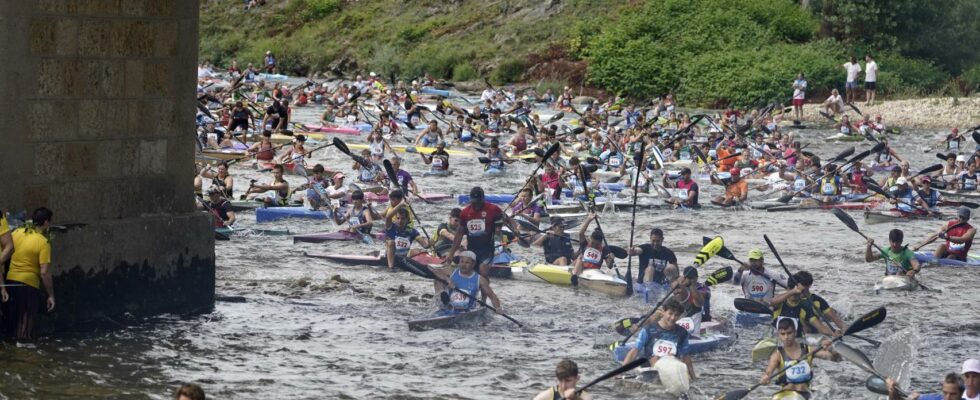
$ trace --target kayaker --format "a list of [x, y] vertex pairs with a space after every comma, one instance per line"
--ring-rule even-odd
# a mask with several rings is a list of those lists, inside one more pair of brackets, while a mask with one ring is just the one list
[[845, 184], [851, 188], [851, 193], [862, 194], [867, 193], [868, 189], [866, 179], [870, 178], [870, 171], [865, 171], [863, 167], [862, 162], [859, 160], [853, 164], [849, 174], [845, 176]]
[[[4, 211], [0, 208], [0, 303], [6, 303], [9, 299], [9, 294], [3, 284], [3, 277], [5, 277], [5, 267], [14, 250], [13, 241], [10, 228]], [[0, 330], [3, 330], [2, 318], [0, 318]]]
[[[889, 400], [956, 400], [969, 399], [965, 395], [966, 388], [964, 380], [961, 375], [954, 373], [948, 373], [941, 383], [941, 394], [927, 394], [923, 395], [917, 392], [910, 393], [907, 397], [899, 393], [897, 389], [897, 382], [891, 378], [886, 379]], [[973, 374], [980, 374], [980, 372], [976, 372]]]
[[331, 180], [333, 184], [325, 188], [325, 196], [324, 200], [326, 204], [331, 211], [331, 215], [334, 214], [337, 208], [346, 206], [346, 198], [348, 195], [348, 188], [344, 185], [345, 175], [339, 171], [333, 173]]
[[[741, 285], [744, 298], [751, 299], [767, 304], [769, 304], [772, 299], [775, 295], [775, 288], [777, 285], [785, 287], [786, 277], [780, 274], [772, 274], [766, 271], [764, 263], [763, 251], [757, 248], [749, 251], [748, 256], [748, 263], [741, 263], [740, 267], [735, 274], [733, 280], [734, 284]], [[749, 272], [746, 276], [745, 271]]]
[[301, 134], [295, 136], [291, 146], [286, 149], [283, 154], [280, 155], [278, 160], [280, 165], [287, 165], [291, 164], [294, 172], [296, 168], [306, 168], [305, 161], [304, 163], [305, 158], [308, 154], [305, 148], [306, 137]]
[[352, 167], [352, 169], [358, 172], [357, 178], [359, 182], [367, 184], [375, 185], [381, 182], [383, 178], [383, 174], [381, 173], [381, 169], [376, 163], [370, 162], [371, 158], [370, 150], [366, 149], [361, 151], [361, 156], [363, 163], [355, 161]]
[[889, 233], [889, 247], [882, 249], [883, 253], [875, 254], [871, 251], [874, 245], [874, 240], [868, 237], [865, 255], [866, 262], [870, 262], [885, 258], [885, 275], [905, 275], [912, 279], [920, 271], [921, 267], [912, 250], [902, 244], [904, 239], [904, 232], [898, 229], [892, 229]]
[[305, 191], [305, 198], [308, 204], [310, 210], [318, 210], [325, 205], [329, 204], [329, 199], [327, 199], [326, 187], [331, 183], [324, 177], [325, 170], [322, 164], [316, 164], [312, 169], [312, 174], [306, 178], [308, 182], [296, 188], [295, 191]]
[[257, 162], [272, 162], [276, 157], [276, 146], [273, 145], [271, 141], [272, 132], [268, 130], [264, 130], [258, 143], [253, 144], [247, 151], [250, 154], [254, 154], [255, 158]]
[[912, 213], [918, 211], [914, 208], [915, 200], [915, 195], [910, 186], [908, 180], [905, 176], [899, 176], [895, 181], [895, 187], [892, 192], [893, 198], [889, 200], [893, 205], [894, 203], [896, 209], [904, 213]]
[[810, 292], [813, 282], [812, 275], [806, 271], [799, 271], [790, 278], [792, 289], [786, 290], [772, 298], [770, 304], [773, 308], [773, 316], [772, 323], [775, 328], [780, 320], [789, 319], [794, 320], [797, 326], [802, 326], [795, 333], [802, 338], [803, 332], [819, 332], [828, 336], [838, 336], [844, 332], [840, 329], [835, 330], [823, 323], [820, 316], [826, 316], [839, 327], [845, 326], [835, 311], [831, 307], [827, 301], [820, 296]]
[[[463, 208], [460, 217], [460, 223], [455, 233], [452, 248], [447, 254], [451, 256], [444, 260], [447, 264], [451, 259], [452, 255], [458, 251], [464, 237], [467, 239], [466, 249], [475, 253], [478, 259], [479, 271], [481, 275], [488, 276], [494, 253], [494, 235], [499, 226], [504, 225], [510, 228], [512, 232], [519, 232], [518, 225], [495, 204], [485, 202], [485, 194], [482, 187], [476, 186], [470, 190], [470, 204]], [[528, 247], [529, 243], [522, 237], [517, 237], [521, 246]]]
[[429, 247], [430, 243], [424, 235], [420, 235], [416, 229], [408, 225], [409, 219], [409, 211], [406, 207], [398, 208], [393, 219], [391, 226], [386, 229], [385, 241], [386, 253], [386, 259], [389, 271], [394, 271], [396, 259], [402, 257], [413, 257], [417, 252], [411, 249], [412, 243], [417, 242], [425, 247]]
[[824, 175], [820, 180], [818, 184], [821, 197], [821, 202], [826, 203], [832, 202], [841, 194], [842, 180], [840, 176], [838, 167], [834, 164], [827, 164], [824, 169]]
[[499, 147], [499, 141], [495, 138], [490, 141], [490, 147], [487, 149], [486, 156], [489, 160], [485, 167], [487, 172], [495, 171], [502, 172], [505, 166], [504, 163], [508, 161], [503, 152]]
[[821, 349], [811, 349], [809, 345], [798, 340], [798, 328], [794, 321], [789, 319], [783, 319], [777, 325], [777, 331], [780, 341], [780, 346], [771, 355], [766, 369], [759, 381], [762, 384], [769, 384], [771, 374], [790, 366], [785, 372], [777, 377], [774, 383], [781, 386], [781, 391], [791, 391], [799, 393], [803, 398], [807, 399], [811, 398], [810, 383], [813, 379], [813, 359], [817, 358], [837, 362], [843, 359], [832, 347], [832, 341], [826, 338], [821, 341]]
[[[542, 208], [535, 198], [532, 187], [528, 186], [523, 188], [519, 193], [512, 206], [512, 217], [516, 220], [520, 219], [526, 222], [529, 222], [535, 226], [539, 225], [541, 220]], [[521, 232], [528, 232], [522, 226]]]
[[276, 132], [286, 130], [289, 125], [289, 117], [290, 111], [288, 107], [289, 102], [285, 99], [278, 101], [273, 101], [271, 105], [266, 110], [261, 122], [261, 129], [267, 129]]
[[430, 174], [441, 176], [450, 174], [449, 165], [449, 154], [445, 149], [446, 145], [445, 141], [439, 141], [436, 145], [436, 150], [429, 155], [427, 155], [421, 152], [419, 153], [423, 161], [427, 165], [431, 165]]
[[436, 230], [433, 249], [437, 252], [440, 257], [445, 257], [448, 251], [452, 246], [455, 236], [454, 236], [458, 228], [461, 214], [461, 209], [457, 208], [453, 208], [450, 212], [447, 222], [440, 223]]
[[931, 213], [939, 213], [938, 207], [946, 202], [941, 193], [931, 187], [932, 178], [928, 176], [923, 176], [919, 178], [918, 190], [915, 191], [916, 205], [923, 209], [927, 210]]
[[575, 259], [575, 254], [572, 245], [571, 239], [565, 232], [565, 220], [559, 216], [555, 216], [550, 219], [551, 226], [546, 230], [544, 234], [538, 236], [532, 244], [543, 247], [545, 262], [549, 264], [564, 266], [570, 265], [571, 261]]
[[[395, 172], [396, 182], [392, 182], [406, 194], [411, 193], [418, 195], [419, 190], [411, 174], [405, 170], [400, 168], [402, 159], [399, 157], [393, 157], [391, 160], [391, 165]], [[412, 190], [408, 190], [409, 186]]]
[[579, 255], [574, 264], [573, 275], [580, 276], [585, 269], [600, 269], [604, 261], [608, 267], [612, 269], [613, 255], [605, 245], [604, 234], [597, 228], [586, 238], [586, 233], [591, 224], [596, 218], [595, 212], [590, 212], [584, 223], [580, 227], [578, 234], [580, 244]]
[[876, 153], [875, 158], [878, 166], [883, 167], [888, 167], [894, 165], [895, 160], [901, 162], [905, 161], [900, 157], [899, 157], [896, 151], [888, 145], [888, 140], [884, 137], [880, 138], [880, 143], [886, 144], [880, 151]]
[[980, 187], [980, 177], [977, 173], [977, 166], [974, 164], [970, 164], [965, 172], [961, 173], [957, 180], [953, 180], [953, 188], [966, 191], [977, 191], [978, 187]]
[[669, 288], [669, 283], [676, 279], [679, 274], [676, 255], [672, 250], [664, 246], [664, 232], [659, 228], [651, 228], [649, 235], [649, 242], [630, 249], [630, 256], [638, 255], [639, 259], [637, 279], [638, 284], [646, 284], [648, 289], [656, 287], [665, 293]]
[[283, 179], [284, 169], [280, 163], [272, 167], [273, 178], [272, 182], [268, 184], [263, 184], [253, 183], [248, 192], [250, 194], [249, 198], [256, 199], [260, 199], [267, 207], [284, 205], [288, 203], [289, 183]]
[[351, 194], [351, 202], [344, 210], [333, 213], [334, 222], [339, 225], [347, 224], [346, 231], [357, 233], [364, 235], [370, 235], [374, 220], [371, 209], [370, 204], [365, 202], [365, 198], [364, 193], [360, 190], [354, 190]]
[[941, 239], [945, 239], [945, 243], [940, 244], [935, 253], [937, 259], [947, 258], [962, 261], [966, 261], [970, 249], [977, 229], [968, 222], [971, 216], [971, 210], [966, 207], [960, 207], [957, 212], [957, 219], [947, 222], [936, 235]]
[[205, 209], [214, 216], [214, 227], [230, 227], [236, 220], [236, 215], [231, 209], [230, 202], [225, 198], [221, 189], [213, 186], [208, 191], [208, 201], [200, 203], [200, 208]]
[[676, 280], [671, 283], [674, 288], [673, 298], [681, 303], [684, 307], [684, 314], [682, 319], [677, 324], [688, 330], [692, 335], [696, 335], [700, 330], [700, 323], [711, 321], [710, 308], [710, 289], [706, 286], [699, 283], [698, 278], [699, 275], [696, 267], [692, 266], [687, 266]]
[[722, 206], [728, 206], [737, 205], [743, 202], [747, 199], [748, 191], [748, 182], [741, 178], [741, 170], [736, 167], [730, 170], [731, 178], [731, 182], [725, 186], [725, 193], [712, 200], [712, 203]]
[[[392, 224], [395, 217], [400, 209], [406, 209], [410, 206], [405, 198], [404, 193], [401, 189], [393, 189], [388, 193], [389, 203], [383, 215], [385, 222], [385, 229], [387, 230]], [[407, 224], [411, 227], [415, 227], [415, 221], [411, 214], [409, 214], [409, 218]]]
[[444, 141], [443, 131], [439, 128], [436, 120], [430, 120], [426, 128], [420, 132], [413, 142], [417, 145], [420, 145], [424, 147], [433, 146], [440, 142]]
[[578, 368], [576, 363], [568, 359], [563, 359], [558, 364], [556, 368], [556, 385], [545, 390], [536, 395], [533, 400], [592, 400], [592, 395], [584, 391], [577, 395], [575, 393], [577, 384], [580, 378]]
[[649, 358], [650, 365], [654, 366], [660, 358], [670, 356], [680, 359], [687, 365], [689, 376], [692, 380], [696, 377], [692, 359], [688, 354], [688, 348], [690, 336], [689, 332], [675, 323], [684, 316], [684, 305], [673, 299], [669, 299], [650, 317], [637, 336], [635, 347], [631, 349], [624, 359], [623, 365], [627, 364], [640, 357]]
[[[473, 310], [478, 304], [475, 299], [488, 298], [498, 314], [502, 314], [503, 310], [499, 299], [493, 291], [487, 278], [476, 271], [477, 255], [470, 251], [463, 251], [454, 258], [458, 266], [444, 279], [450, 284], [448, 288], [440, 288], [440, 298], [446, 310], [452, 313], [459, 313]], [[466, 296], [453, 288], [467, 292], [471, 297]]]
[[388, 147], [387, 143], [379, 130], [380, 129], [375, 129], [368, 135], [367, 140], [369, 159], [373, 161], [378, 162], [385, 158], [385, 148]]
[[675, 182], [670, 182], [667, 177], [664, 173], [664, 186], [675, 187], [676, 199], [674, 196], [664, 201], [686, 208], [693, 209], [700, 209], [700, 204], [698, 203], [699, 193], [699, 186], [696, 181], [692, 178], [691, 168], [685, 167], [681, 169], [679, 179]]
[[50, 313], [55, 307], [56, 303], [52, 277], [49, 267], [51, 263], [51, 246], [47, 235], [51, 226], [53, 214], [49, 209], [42, 207], [34, 210], [31, 220], [11, 232], [13, 252], [10, 257], [5, 284], [9, 286], [9, 301], [5, 309], [10, 313], [4, 316], [5, 331], [12, 334], [17, 340], [30, 341], [34, 340], [34, 325], [41, 301], [41, 283], [47, 295], [46, 310]]
[[204, 178], [208, 178], [212, 180], [212, 187], [218, 188], [225, 197], [229, 198], [233, 198], [234, 180], [228, 171], [228, 163], [223, 162], [218, 164], [216, 173], [211, 172], [210, 168], [206, 168], [199, 174]]

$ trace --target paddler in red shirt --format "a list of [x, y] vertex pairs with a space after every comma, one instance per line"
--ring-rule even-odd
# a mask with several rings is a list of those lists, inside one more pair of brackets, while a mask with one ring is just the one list
[[[519, 232], [517, 224], [496, 205], [484, 201], [485, 194], [482, 187], [476, 186], [470, 190], [470, 204], [463, 208], [460, 215], [460, 223], [454, 236], [453, 245], [444, 263], [449, 264], [452, 258], [460, 248], [463, 236], [467, 239], [466, 249], [476, 254], [479, 267], [479, 273], [485, 277], [489, 276], [490, 266], [494, 257], [495, 249], [494, 237], [499, 225], [506, 224], [512, 232]], [[524, 247], [529, 247], [529, 244], [525, 238], [518, 236], [519, 244]]]
[[960, 207], [957, 213], [957, 219], [946, 223], [937, 235], [941, 239], [945, 239], [945, 243], [941, 244], [937, 249], [935, 253], [935, 259], [947, 258], [966, 262], [968, 253], [972, 245], [973, 240], [977, 229], [968, 223], [971, 213], [970, 209], [965, 207]]

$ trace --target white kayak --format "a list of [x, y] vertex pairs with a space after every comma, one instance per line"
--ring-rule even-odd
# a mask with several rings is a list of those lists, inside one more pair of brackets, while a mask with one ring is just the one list
[[875, 291], [884, 290], [900, 291], [901, 290], [908, 291], [916, 289], [918, 286], [917, 282], [905, 275], [888, 275], [881, 278], [875, 286]]
[[667, 356], [659, 359], [653, 367], [657, 372], [660, 382], [668, 392], [678, 396], [687, 392], [690, 388], [690, 378], [688, 372], [687, 365], [673, 356]]

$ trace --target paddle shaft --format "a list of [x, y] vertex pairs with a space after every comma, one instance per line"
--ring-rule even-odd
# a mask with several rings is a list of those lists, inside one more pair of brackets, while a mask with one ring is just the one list
[[[633, 189], [633, 204], [630, 227], [630, 239], [628, 249], [632, 250], [634, 242], [635, 226], [638, 197], [638, 189], [641, 167], [637, 166], [637, 171], [634, 182]], [[626, 275], [627, 287], [627, 296], [633, 295], [632, 262], [632, 257], [628, 251], [627, 264], [627, 271]], [[643, 162], [646, 145], [646, 141], [641, 141], [639, 158], [641, 165]]]
[[578, 395], [588, 388], [603, 381], [638, 367], [647, 362], [647, 359], [639, 358], [632, 362], [615, 369], [597, 378], [585, 385], [575, 391], [575, 394]]
[[[860, 235], [867, 240], [870, 240], [870, 238], [860, 231], [852, 219], [842, 211], [839, 213], [835, 213], [838, 217], [840, 219], [852, 230]], [[923, 289], [929, 291], [936, 291], [924, 285], [918, 280], [914, 278], [910, 278]], [[872, 242], [872, 245], [878, 250], [880, 254], [883, 259], [885, 258], [885, 253], [883, 249], [875, 243]], [[849, 219], [850, 223], [844, 220], [845, 217]], [[836, 211], [840, 209], [835, 209]]]
[[637, 326], [637, 329], [630, 332], [622, 341], [622, 343], [626, 343], [633, 335], [641, 329], [643, 325], [662, 305], [673, 293], [678, 286], [674, 286], [655, 306], [655, 307], [641, 318], [635, 326]]
[[[537, 173], [541, 168], [551, 157], [558, 149], [559, 145], [556, 141], [545, 153], [541, 160], [518, 191], [516, 193], [518, 194], [525, 189], [529, 183], [535, 178]], [[507, 207], [505, 207], [503, 211], [505, 212], [511, 208], [516, 201], [517, 197], [515, 195], [515, 199], [510, 202]]]
[[[457, 292], [462, 294], [466, 297], [491, 310], [509, 320], [513, 322], [520, 327], [524, 329], [524, 325], [520, 322], [506, 314], [498, 312], [497, 309], [476, 297], [454, 286], [452, 289]], [[429, 270], [429, 274], [428, 278], [433, 279], [441, 283], [447, 287], [449, 287], [448, 281], [440, 277]], [[407, 264], [407, 259], [401, 261]]]
[[912, 249], [913, 251], [917, 251], [921, 248], [937, 240], [942, 233], [946, 233], [950, 230], [964, 225], [967, 223], [960, 223], [950, 226], [945, 229], [940, 233], [932, 235], [928, 240]]

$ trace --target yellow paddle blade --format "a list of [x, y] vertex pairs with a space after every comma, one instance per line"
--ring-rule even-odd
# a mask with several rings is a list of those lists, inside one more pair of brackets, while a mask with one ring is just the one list
[[703, 246], [697, 255], [694, 262], [696, 265], [701, 266], [711, 258], [717, 254], [724, 246], [724, 241], [722, 237], [718, 236], [713, 239]]

